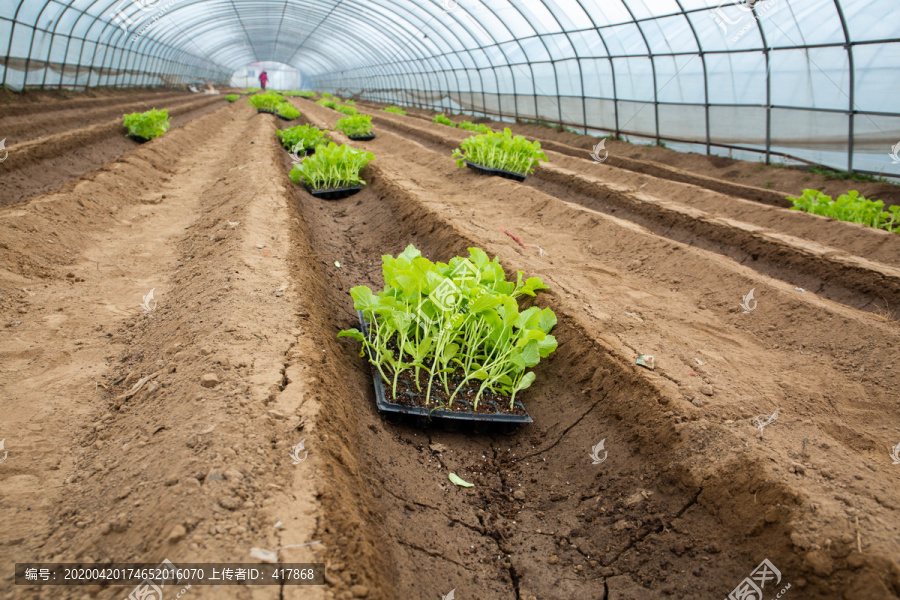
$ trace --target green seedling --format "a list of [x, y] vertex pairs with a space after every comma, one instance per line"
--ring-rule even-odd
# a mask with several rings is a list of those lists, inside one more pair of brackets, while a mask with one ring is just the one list
[[399, 107], [395, 106], [389, 106], [383, 109], [386, 112], [401, 115], [406, 115], [406, 111]]
[[451, 127], [456, 127], [456, 124], [442, 113], [437, 115], [433, 118], [433, 122]]
[[522, 136], [513, 136], [510, 129], [506, 128], [503, 132], [494, 132], [472, 136], [462, 141], [459, 148], [453, 151], [452, 156], [460, 167], [464, 167], [466, 161], [489, 168], [499, 169], [523, 175], [532, 173], [541, 160], [548, 161], [538, 141], [531, 142]]
[[[451, 406], [461, 389], [473, 382], [479, 386], [474, 401], [475, 409], [486, 391], [508, 396], [512, 408], [517, 393], [529, 387], [535, 379], [532, 368], [556, 349], [557, 342], [550, 332], [558, 320], [552, 310], [532, 307], [520, 312], [517, 299], [523, 296], [535, 296], [537, 291], [547, 288], [538, 277], [524, 279], [521, 270], [514, 281], [508, 281], [498, 259], [491, 261], [483, 249], [469, 248], [469, 257], [455, 257], [447, 263], [430, 262], [411, 244], [398, 257], [382, 256], [385, 288], [376, 294], [367, 286], [356, 286], [350, 292], [356, 309], [362, 312], [369, 326], [368, 337], [356, 329], [343, 330], [339, 335], [358, 339], [363, 345], [363, 351], [388, 384], [396, 400], [399, 375], [408, 370], [420, 391], [424, 386], [427, 406], [435, 386], [442, 388]], [[461, 373], [457, 380], [450, 376]]]
[[307, 157], [300, 163], [295, 165], [289, 175], [291, 180], [296, 183], [304, 182], [310, 189], [315, 190], [331, 189], [361, 185], [366, 183], [361, 177], [361, 170], [376, 157], [372, 153], [345, 145], [340, 146], [331, 141], [327, 146], [323, 145], [317, 148], [315, 154]]
[[169, 116], [167, 110], [162, 110], [152, 109], [142, 113], [133, 113], [123, 115], [123, 125], [127, 128], [130, 135], [147, 139], [153, 139], [163, 134], [169, 130], [170, 126]]
[[368, 115], [358, 114], [343, 117], [336, 122], [335, 129], [340, 131], [349, 137], [359, 137], [371, 135], [373, 133], [372, 122], [372, 117]]

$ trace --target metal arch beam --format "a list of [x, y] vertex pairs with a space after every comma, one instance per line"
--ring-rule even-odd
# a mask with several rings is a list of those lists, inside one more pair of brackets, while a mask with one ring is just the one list
[[701, 61], [704, 75], [704, 104], [705, 124], [706, 152], [708, 156], [711, 151], [710, 111], [709, 92], [709, 77], [705, 55], [701, 42], [693, 23], [686, 15], [682, 4], [682, 0], [674, 0], [681, 11], [681, 16], [688, 24], [694, 37]]
[[[178, 30], [177, 34], [173, 32], [168, 37], [164, 36], [158, 36], [154, 38], [166, 42], [177, 35], [183, 35], [195, 32], [191, 31], [196, 28], [196, 24], [209, 22], [208, 19], [203, 19], [199, 18], [191, 21], [182, 28]], [[228, 68], [235, 68], [253, 60], [248, 61], [243, 59], [235, 60]], [[200, 2], [196, 1], [192, 2], [182, 3], [178, 8], [183, 9], [187, 9], [194, 6]], [[224, 38], [223, 44], [216, 50], [229, 46], [233, 43], [233, 38]], [[381, 51], [373, 47], [373, 53], [381, 56]], [[204, 28], [200, 34], [204, 34], [214, 28]], [[382, 31], [374, 30], [377, 35], [387, 35]], [[218, 64], [209, 57], [211, 63]], [[178, 9], [171, 12], [174, 16]], [[387, 25], [391, 24], [387, 21], [383, 21]], [[280, 60], [288, 64], [293, 64], [286, 61]], [[260, 57], [252, 57], [258, 60]], [[221, 24], [221, 21], [216, 22]], [[190, 38], [190, 35], [185, 36]]]
[[[467, 48], [466, 44], [464, 44], [458, 35], [457, 35], [448, 28], [442, 28], [444, 29], [436, 28], [431, 28], [444, 42], [448, 48], [452, 49], [453, 45], [448, 42], [447, 43], [447, 39], [443, 34], [444, 31], [450, 31], [456, 39], [460, 42], [460, 46], [467, 54], [471, 55], [471, 50]], [[423, 53], [420, 59], [426, 62], [430, 59], [432, 60], [436, 57], [433, 53], [430, 55]], [[432, 21], [425, 22], [418, 14], [414, 13], [406, 13], [411, 14], [418, 18], [423, 22], [425, 26], [429, 25]], [[384, 65], [387, 64], [392, 64], [396, 65], [396, 61], [390, 60], [392, 61], [386, 61], [380, 64]], [[407, 19], [407, 22], [410, 26], [415, 27], [412, 19]], [[390, 12], [390, 7], [383, 5], [379, 6]], [[348, 5], [353, 4], [358, 4], [353, 2], [347, 2]], [[404, 45], [399, 45], [402, 51]], [[396, 9], [392, 14], [397, 14]], [[422, 31], [422, 27], [419, 27], [418, 30]], [[482, 85], [482, 95], [483, 93], [483, 82]], [[471, 78], [470, 83], [471, 85]]]
[[848, 118], [849, 122], [848, 131], [848, 154], [847, 171], [853, 174], [853, 159], [855, 128], [855, 115], [856, 111], [855, 96], [855, 64], [853, 52], [853, 44], [849, 33], [849, 29], [839, 0], [833, 0], [839, 17], [843, 31], [848, 59], [850, 86], [848, 97]]
[[636, 26], [639, 32], [647, 50], [647, 56], [650, 60], [653, 80], [654, 92], [654, 110], [655, 140], [658, 146], [660, 140], [659, 117], [659, 110], [658, 89], [659, 83], [657, 79], [657, 75], [655, 65], [654, 56], [646, 36], [640, 24], [636, 19], [632, 10], [628, 3], [628, 0], [622, 0], [622, 4], [630, 16], [632, 21]]
[[[574, 0], [588, 17], [602, 44], [606, 52], [612, 78], [613, 94], [614, 122], [614, 131], [616, 139], [620, 138], [619, 118], [617, 88], [615, 65], [609, 47], [600, 27], [598, 26], [591, 13], [585, 9], [582, 0]], [[585, 132], [587, 132], [587, 117], [586, 108], [584, 109], [585, 115]], [[582, 98], [583, 104], [585, 99], [583, 94]]]

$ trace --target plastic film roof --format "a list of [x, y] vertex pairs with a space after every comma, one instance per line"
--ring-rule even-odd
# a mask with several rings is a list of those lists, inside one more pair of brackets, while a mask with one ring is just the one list
[[692, 151], [768, 159], [781, 155], [834, 167], [900, 175], [900, 167], [889, 155], [900, 139], [900, 5], [892, 0], [549, 0], [3, 0], [0, 4], [0, 74], [10, 88], [179, 84], [198, 79], [227, 84], [235, 70], [257, 61], [277, 61], [295, 67], [314, 89], [376, 100], [506, 119], [539, 120], [594, 134], [612, 134]]

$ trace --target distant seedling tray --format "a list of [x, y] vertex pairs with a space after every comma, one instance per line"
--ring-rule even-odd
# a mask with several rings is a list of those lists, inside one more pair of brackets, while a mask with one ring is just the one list
[[373, 139], [376, 137], [374, 133], [369, 135], [363, 136], [348, 136], [349, 139], [355, 141], [368, 141]]
[[141, 144], [151, 141], [149, 140], [151, 139], [131, 134], [126, 134], [126, 137]]
[[316, 190], [312, 189], [307, 185], [306, 188], [310, 194], [317, 198], [328, 200], [337, 200], [345, 198], [355, 194], [363, 189], [363, 186], [351, 186], [339, 188], [323, 189]]
[[523, 182], [527, 176], [522, 174], [512, 172], [500, 169], [489, 168], [466, 160], [465, 163], [467, 167], [477, 172], [484, 174], [502, 177], [520, 182]]
[[267, 109], [259, 109], [258, 107], [257, 111], [258, 113], [275, 114], [277, 113], [273, 110]]
[[[493, 412], [472, 412], [470, 404], [464, 400], [454, 400], [453, 404], [458, 405], [465, 410], [457, 410], [433, 409], [420, 406], [411, 406], [389, 401], [386, 396], [384, 383], [378, 370], [373, 367], [372, 369], [377, 408], [380, 412], [389, 413], [398, 413], [435, 419], [439, 418], [466, 421], [513, 424], [532, 423], [532, 419], [527, 413], [522, 402], [516, 401], [514, 406], [520, 410], [522, 414], [513, 414], [500, 412], [493, 401], [484, 400], [479, 403], [480, 407], [490, 407]], [[423, 395], [417, 391], [410, 388], [403, 381], [405, 390], [398, 387], [398, 394], [404, 394], [410, 397]], [[368, 328], [362, 311], [357, 311], [362, 334], [368, 338]]]

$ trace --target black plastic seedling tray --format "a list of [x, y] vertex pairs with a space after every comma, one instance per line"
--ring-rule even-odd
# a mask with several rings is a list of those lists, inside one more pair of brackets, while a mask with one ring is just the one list
[[273, 110], [267, 109], [259, 109], [258, 107], [257, 111], [258, 113], [275, 114], [277, 113]]
[[349, 139], [355, 141], [368, 141], [373, 139], [376, 137], [374, 133], [366, 136], [348, 136]]
[[483, 174], [502, 177], [514, 180], [522, 183], [526, 178], [526, 175], [521, 174], [499, 169], [490, 168], [468, 161], [464, 161], [467, 167]]
[[[533, 421], [526, 411], [521, 402], [516, 401], [514, 405], [526, 414], [513, 414], [501, 413], [492, 401], [483, 401], [479, 404], [494, 407], [495, 414], [461, 411], [454, 411], [439, 409], [433, 409], [417, 406], [408, 406], [389, 401], [386, 396], [384, 383], [378, 370], [373, 367], [372, 369], [377, 408], [383, 413], [397, 413], [435, 419], [451, 419], [463, 421], [489, 422], [509, 424], [532, 423]], [[363, 335], [368, 336], [367, 324], [361, 311], [357, 311]], [[404, 381], [404, 389], [398, 388], [398, 394], [415, 395], [422, 396], [416, 391], [410, 389]], [[468, 408], [468, 402], [460, 400], [454, 400], [454, 404], [459, 404]]]
[[131, 134], [127, 134], [126, 137], [141, 144], [145, 143], [150, 141], [150, 139], [135, 135]]
[[355, 194], [364, 188], [361, 186], [352, 186], [340, 188], [322, 189], [314, 190], [306, 186], [310, 194], [317, 198], [328, 200], [337, 200], [345, 198]]

